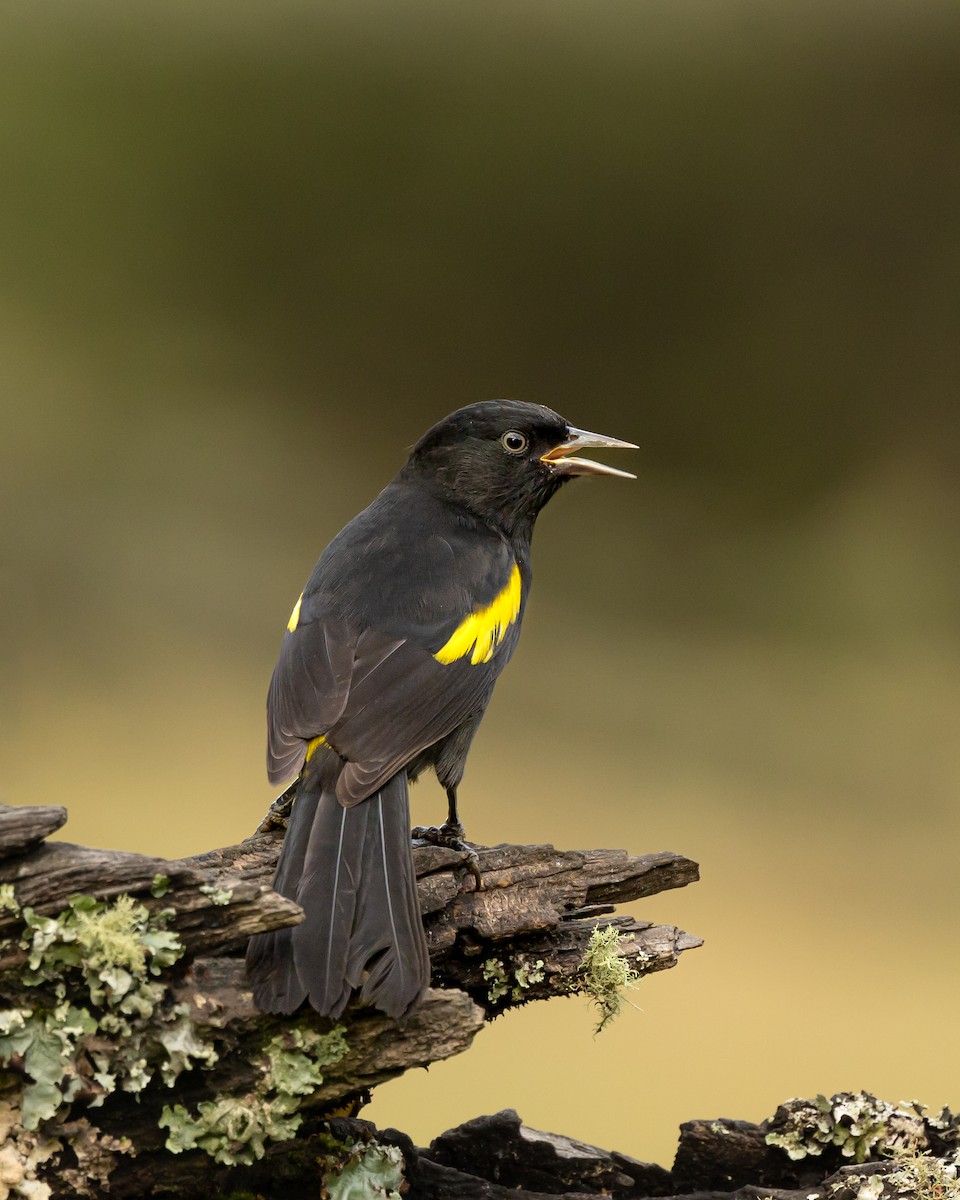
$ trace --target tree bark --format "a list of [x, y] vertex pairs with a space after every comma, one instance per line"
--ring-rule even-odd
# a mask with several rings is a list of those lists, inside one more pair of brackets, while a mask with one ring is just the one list
[[420, 846], [414, 852], [435, 985], [415, 1015], [399, 1024], [374, 1011], [352, 1008], [338, 1028], [309, 1012], [281, 1019], [256, 1012], [244, 976], [242, 953], [249, 934], [298, 922], [300, 909], [271, 890], [280, 836], [269, 829], [238, 845], [175, 861], [43, 841], [67, 819], [63, 808], [0, 809], [0, 1200], [81, 1196], [205, 1198], [214, 1195], [290, 1200], [314, 1194], [329, 1200], [376, 1196], [410, 1200], [592, 1200], [673, 1196], [681, 1200], [720, 1200], [886, 1200], [956, 1196], [960, 1122], [948, 1109], [931, 1116], [919, 1105], [889, 1105], [863, 1092], [788, 1101], [762, 1125], [730, 1120], [693, 1120], [683, 1124], [673, 1170], [529, 1127], [511, 1110], [474, 1119], [420, 1149], [396, 1129], [380, 1131], [354, 1116], [373, 1086], [404, 1071], [463, 1051], [486, 1020], [513, 1005], [584, 990], [590, 979], [583, 966], [596, 927], [615, 930], [612, 959], [644, 975], [671, 967], [700, 940], [671, 926], [610, 915], [615, 905], [695, 881], [697, 865], [672, 852], [635, 856], [617, 850], [559, 851], [550, 846], [478, 848], [484, 887], [478, 892], [456, 853]]
[[[22, 1174], [12, 1193], [34, 1197], [86, 1194], [199, 1196], [238, 1188], [237, 1179], [264, 1177], [275, 1193], [281, 1178], [299, 1179], [313, 1139], [329, 1140], [319, 1118], [346, 1105], [357, 1106], [372, 1087], [405, 1071], [464, 1051], [486, 1020], [520, 1003], [583, 991], [590, 980], [581, 969], [597, 924], [616, 929], [615, 956], [642, 976], [672, 967], [701, 940], [674, 927], [612, 914], [614, 906], [696, 881], [697, 864], [671, 852], [632, 856], [621, 850], [559, 851], [550, 845], [477, 847], [484, 888], [478, 891], [456, 852], [422, 844], [414, 852], [434, 985], [416, 1014], [400, 1024], [373, 1010], [349, 1009], [340, 1032], [308, 1010], [285, 1020], [256, 1011], [244, 976], [243, 953], [249, 935], [298, 922], [300, 909], [270, 889], [282, 835], [262, 831], [241, 844], [176, 861], [43, 840], [67, 818], [63, 808], [0, 808], [0, 1065], [0, 1134], [6, 1134], [10, 1177]], [[276, 1138], [246, 1118], [272, 1104], [301, 1124], [295, 1136]], [[109, 950], [120, 918], [135, 923], [137, 944]], [[155, 957], [157, 941], [176, 944], [175, 962]], [[145, 1065], [124, 1059], [134, 1038]], [[283, 1080], [306, 1070], [310, 1086]], [[0, 1200], [4, 1197], [5, 1159], [0, 1156]], [[128, 987], [126, 1002], [109, 990]], [[178, 1136], [188, 1148], [171, 1152]], [[245, 1118], [229, 1115], [234, 1102]]]

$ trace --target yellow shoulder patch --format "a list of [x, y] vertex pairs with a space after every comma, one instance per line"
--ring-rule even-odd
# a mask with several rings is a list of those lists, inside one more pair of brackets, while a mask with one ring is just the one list
[[503, 638], [508, 627], [515, 622], [519, 614], [521, 603], [521, 580], [519, 568], [514, 564], [506, 585], [490, 604], [469, 614], [462, 620], [446, 643], [433, 656], [441, 664], [448, 664], [469, 656], [471, 664], [488, 662]]
[[302, 592], [294, 607], [287, 624], [288, 631], [293, 632], [296, 630], [299, 620], [303, 596]]

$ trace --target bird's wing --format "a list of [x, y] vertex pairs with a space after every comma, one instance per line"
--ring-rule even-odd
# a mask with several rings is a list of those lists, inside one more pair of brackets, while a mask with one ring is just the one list
[[268, 728], [267, 767], [270, 783], [280, 784], [293, 777], [303, 765], [308, 741], [327, 730], [340, 718], [346, 706], [354, 672], [357, 639], [345, 622], [329, 615], [320, 620], [297, 624], [299, 601], [283, 641], [268, 693], [267, 706]]
[[504, 584], [487, 603], [439, 621], [425, 621], [390, 633], [368, 628], [356, 634], [346, 623], [321, 612], [306, 614], [286, 633], [268, 695], [268, 770], [273, 783], [283, 783], [302, 767], [310, 740], [321, 735], [346, 762], [336, 790], [342, 803], [353, 804], [367, 797], [420, 752], [438, 741], [483, 707], [497, 676], [516, 646], [522, 602], [519, 571], [514, 565]]

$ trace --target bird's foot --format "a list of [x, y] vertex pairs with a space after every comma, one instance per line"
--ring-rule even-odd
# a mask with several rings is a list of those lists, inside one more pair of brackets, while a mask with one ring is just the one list
[[255, 831], [255, 835], [270, 832], [279, 829], [286, 829], [296, 793], [295, 785], [289, 788], [276, 799], [271, 805], [260, 824]]
[[475, 881], [475, 891], [483, 890], [483, 885], [477, 852], [464, 840], [465, 831], [459, 821], [455, 823], [446, 822], [440, 826], [418, 826], [413, 829], [411, 835], [415, 841], [423, 841], [436, 846], [453, 850], [462, 856], [462, 865]]

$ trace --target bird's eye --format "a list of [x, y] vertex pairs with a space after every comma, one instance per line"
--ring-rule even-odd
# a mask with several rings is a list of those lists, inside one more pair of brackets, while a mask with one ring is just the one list
[[514, 455], [519, 455], [527, 448], [528, 440], [524, 434], [518, 431], [511, 430], [504, 433], [501, 438], [501, 443], [507, 452]]

